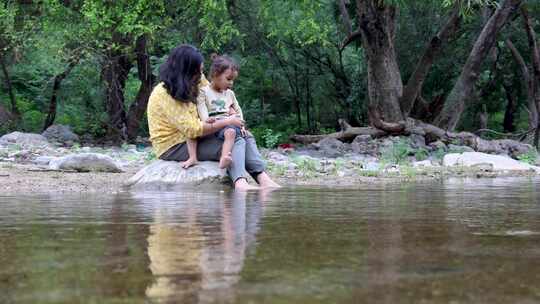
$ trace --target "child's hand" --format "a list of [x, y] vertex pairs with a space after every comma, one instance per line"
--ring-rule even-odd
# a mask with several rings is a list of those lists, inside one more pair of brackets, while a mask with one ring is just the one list
[[210, 124], [216, 122], [216, 118], [212, 117], [210, 117], [206, 120], [207, 121], [205, 122]]
[[248, 136], [249, 133], [245, 127], [246, 126], [242, 126], [240, 130], [241, 130], [241, 134], [243, 138], [244, 137]]

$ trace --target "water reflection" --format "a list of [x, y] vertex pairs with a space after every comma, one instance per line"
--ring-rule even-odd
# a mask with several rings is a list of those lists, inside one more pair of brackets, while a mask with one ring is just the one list
[[441, 183], [390, 185], [360, 185], [357, 189], [291, 188], [269, 193], [240, 194], [210, 189], [194, 189], [177, 192], [123, 193], [115, 196], [99, 195], [38, 195], [0, 198], [0, 303], [311, 303], [531, 303], [540, 301], [540, 277], [535, 270], [540, 269], [540, 180], [458, 180]]
[[149, 225], [148, 246], [149, 268], [155, 280], [145, 289], [146, 296], [154, 301], [161, 303], [200, 303], [215, 302], [216, 298], [223, 302], [232, 302], [234, 298], [233, 287], [239, 280], [247, 248], [253, 243], [264, 208], [264, 202], [267, 191], [249, 195], [254, 199], [248, 201], [248, 193], [220, 193], [210, 201], [208, 195], [202, 193], [190, 195], [189, 199], [176, 204], [163, 206], [160, 202], [178, 200], [178, 193], [162, 193], [139, 201], [144, 205], [161, 205], [153, 211], [153, 223]]

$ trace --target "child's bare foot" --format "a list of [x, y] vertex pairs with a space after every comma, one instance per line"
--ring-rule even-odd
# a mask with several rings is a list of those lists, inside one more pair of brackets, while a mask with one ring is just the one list
[[189, 159], [181, 163], [182, 168], [186, 169], [197, 164], [198, 162], [199, 161], [195, 158], [189, 158]]
[[221, 157], [219, 163], [219, 168], [222, 169], [228, 168], [231, 165], [232, 161], [232, 156], [230, 152], [228, 154]]
[[250, 185], [245, 178], [239, 178], [234, 184], [235, 191], [242, 191], [240, 192], [251, 190], [255, 190], [259, 189], [259, 187]]

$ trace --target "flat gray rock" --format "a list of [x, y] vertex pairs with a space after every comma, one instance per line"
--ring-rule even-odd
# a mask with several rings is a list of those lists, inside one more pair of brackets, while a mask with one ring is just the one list
[[39, 134], [29, 133], [25, 133], [16, 131], [5, 135], [0, 138], [0, 143], [5, 144], [16, 144], [25, 147], [45, 147], [49, 146], [48, 140], [43, 136]]
[[52, 159], [49, 164], [49, 168], [53, 170], [73, 170], [81, 172], [109, 172], [118, 173], [123, 171], [113, 159], [107, 155], [95, 153], [80, 153], [78, 154], [72, 154], [62, 157]]
[[159, 185], [182, 185], [208, 183], [222, 183], [230, 180], [224, 169], [219, 169], [217, 162], [206, 161], [200, 162], [195, 166], [185, 169], [181, 167], [179, 162], [171, 161], [156, 160], [149, 165], [143, 168], [127, 181], [126, 186]]

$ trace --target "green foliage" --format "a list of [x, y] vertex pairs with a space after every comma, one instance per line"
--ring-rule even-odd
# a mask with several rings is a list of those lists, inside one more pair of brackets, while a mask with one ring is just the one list
[[403, 138], [399, 138], [396, 142], [393, 142], [391, 146], [385, 148], [382, 152], [381, 158], [384, 162], [394, 164], [401, 164], [407, 162], [407, 157], [411, 154], [415, 152], [410, 146], [407, 140]]
[[40, 133], [43, 126], [44, 121], [45, 117], [40, 111], [32, 110], [30, 110], [23, 113], [22, 116], [20, 127], [24, 132]]
[[[0, 7], [0, 52], [6, 63], [22, 118], [20, 123], [3, 124], [0, 133], [19, 129], [39, 133], [48, 108], [54, 76], [64, 71], [69, 62], [78, 57], [78, 64], [63, 82], [58, 96], [57, 123], [71, 125], [76, 133], [105, 136], [108, 123], [103, 67], [114, 59], [123, 57], [131, 69], [123, 87], [126, 111], [135, 99], [140, 87], [134, 47], [137, 39], [143, 35], [148, 38], [147, 48], [152, 70], [156, 76], [169, 51], [181, 42], [193, 44], [202, 50], [206, 57], [205, 67], [209, 66], [209, 53], [230, 53], [241, 63], [241, 71], [234, 88], [251, 131], [261, 145], [269, 148], [286, 141], [294, 133], [333, 133], [337, 128], [337, 118], [345, 118], [354, 126], [368, 125], [367, 113], [368, 97], [366, 55], [358, 43], [341, 50], [341, 44], [346, 37], [336, 0], [238, 0], [234, 1], [220, 0], [152, 1], [146, 0], [82, 0], [70, 1], [50, 0], [26, 2], [7, 0]], [[516, 98], [515, 133], [528, 129], [525, 91], [513, 58], [501, 41], [510, 36], [528, 64], [530, 51], [520, 18], [516, 18], [501, 33], [498, 45], [499, 55], [496, 72], [491, 71], [492, 62], [488, 59], [475, 89], [479, 92], [494, 79], [496, 88], [472, 101], [473, 106], [467, 109], [461, 128], [471, 130], [478, 129], [477, 114], [481, 105], [487, 105], [488, 128], [504, 132], [502, 125], [508, 101], [505, 87], [513, 88], [508, 94]], [[379, 4], [396, 6], [396, 50], [404, 84], [412, 73], [427, 43], [445, 22], [457, 0], [431, 0], [427, 1], [389, 0]], [[483, 6], [497, 4], [495, 0], [467, 0], [459, 2], [464, 19], [459, 30], [435, 61], [422, 89], [422, 96], [428, 102], [435, 101], [450, 90], [466, 59], [484, 21], [479, 14]], [[403, 143], [398, 142], [383, 155], [388, 162], [401, 163], [411, 154], [420, 160], [428, 156], [425, 150], [412, 151]], [[0, 72], [0, 101], [5, 108], [10, 109], [4, 74]], [[535, 1], [527, 1], [537, 31], [540, 8]], [[359, 27], [354, 17], [356, 1], [349, 1], [353, 30]], [[147, 124], [144, 117], [139, 135], [148, 136]], [[444, 150], [434, 151], [442, 158]]]
[[415, 159], [418, 161], [422, 161], [427, 159], [429, 155], [429, 151], [427, 149], [423, 148], [418, 148], [414, 153]]
[[526, 153], [522, 154], [517, 157], [517, 159], [523, 162], [533, 165], [535, 165], [537, 161], [538, 157], [538, 151], [535, 149], [537, 148], [532, 148]]
[[292, 162], [298, 167], [296, 167], [297, 171], [301, 172], [303, 176], [307, 177], [311, 177], [315, 175], [317, 171], [320, 164], [316, 160], [306, 157], [302, 157], [296, 156], [291, 158]]
[[444, 148], [440, 147], [438, 147], [433, 153], [434, 158], [438, 160], [442, 160], [447, 153], [447, 152]]
[[276, 146], [277, 146], [278, 143], [281, 136], [281, 133], [277, 132], [276, 134], [272, 129], [266, 129], [262, 135], [263, 145], [268, 148], [272, 148]]
[[272, 175], [283, 176], [285, 176], [287, 172], [288, 168], [288, 166], [284, 164], [280, 164], [268, 163], [268, 169]]

